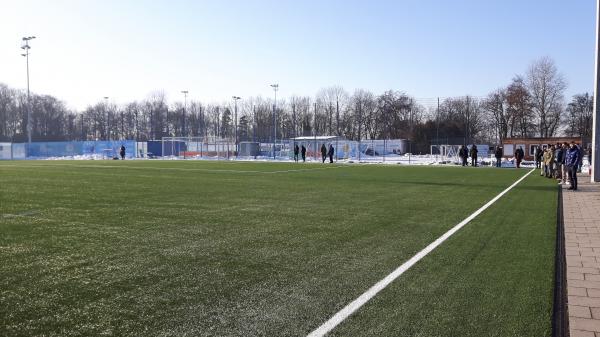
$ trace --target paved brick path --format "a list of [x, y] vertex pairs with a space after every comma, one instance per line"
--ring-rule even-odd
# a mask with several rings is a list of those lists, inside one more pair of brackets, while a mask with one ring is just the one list
[[600, 337], [600, 184], [590, 184], [588, 175], [581, 175], [579, 179], [578, 191], [567, 190], [568, 185], [563, 185], [563, 204], [567, 271], [567, 289], [570, 337]]

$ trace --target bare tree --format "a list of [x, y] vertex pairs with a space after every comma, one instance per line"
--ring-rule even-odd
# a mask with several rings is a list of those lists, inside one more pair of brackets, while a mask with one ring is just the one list
[[591, 141], [592, 132], [593, 110], [593, 96], [586, 93], [584, 94], [580, 94], [573, 96], [572, 100], [568, 105], [566, 110], [567, 112], [567, 124], [566, 133], [570, 136], [574, 136], [581, 137], [586, 140]]
[[508, 127], [512, 120], [511, 116], [507, 108], [506, 90], [502, 89], [498, 89], [487, 96], [487, 98], [482, 101], [482, 107], [489, 117], [492, 127], [495, 131], [497, 141], [508, 137]]
[[553, 60], [548, 57], [543, 57], [532, 64], [527, 73], [527, 86], [531, 95], [533, 110], [536, 116], [538, 129], [538, 135], [542, 137], [550, 137], [554, 135], [558, 128], [564, 108], [563, 97], [563, 93], [567, 86], [564, 78], [558, 71]]
[[532, 98], [526, 86], [522, 77], [518, 76], [514, 78], [512, 83], [507, 87], [506, 96], [508, 106], [507, 109], [508, 113], [511, 117], [510, 130], [511, 137], [517, 136], [522, 137], [530, 137], [534, 135], [535, 124], [534, 119], [533, 105]]

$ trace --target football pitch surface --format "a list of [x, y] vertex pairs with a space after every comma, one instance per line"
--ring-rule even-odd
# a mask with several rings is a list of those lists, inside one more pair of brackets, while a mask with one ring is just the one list
[[[0, 161], [0, 336], [306, 336], [388, 274], [526, 174], [527, 170], [482, 168], [357, 165], [183, 161]], [[328, 334], [332, 336], [551, 336], [557, 194], [556, 182], [533, 173], [427, 256], [413, 266]]]

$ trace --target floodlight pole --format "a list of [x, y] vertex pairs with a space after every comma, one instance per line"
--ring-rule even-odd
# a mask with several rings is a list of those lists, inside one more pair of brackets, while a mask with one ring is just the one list
[[27, 127], [28, 143], [31, 144], [31, 133], [32, 129], [31, 116], [31, 107], [30, 94], [29, 71], [29, 64], [28, 59], [30, 46], [29, 45], [29, 41], [36, 38], [35, 36], [31, 36], [27, 37], [23, 37], [24, 44], [21, 49], [25, 50], [25, 54], [20, 54], [26, 58], [27, 82]]
[[186, 90], [184, 90], [180, 92], [184, 94], [184, 106], [183, 113], [182, 130], [184, 138], [186, 135], [187, 137], [186, 130], [186, 117], [187, 99], [187, 94], [190, 92]]
[[591, 181], [594, 182], [600, 182], [600, 158], [599, 154], [600, 146], [600, 112], [598, 108], [598, 96], [600, 93], [600, 69], [599, 64], [600, 34], [600, 0], [597, 1], [596, 22], [596, 32], [595, 67], [595, 84], [593, 121], [592, 136], [592, 159], [590, 164], [592, 168]]
[[238, 146], [238, 126], [237, 105], [237, 101], [241, 99], [241, 97], [237, 96], [232, 96], [232, 98], [234, 101], [234, 123], [235, 133], [234, 131], [235, 137], [235, 142], [236, 154], [236, 158], [238, 158], [239, 149]]
[[109, 97], [108, 96], [104, 96], [105, 105], [106, 117], [107, 115], [106, 122], [106, 128], [107, 136], [109, 141], [111, 140], [110, 133], [110, 115], [108, 109], [108, 101]]
[[279, 88], [279, 84], [271, 84], [270, 86], [273, 88], [274, 92], [274, 98], [275, 96], [273, 107], [273, 159], [277, 158], [276, 157], [276, 118], [277, 96], [277, 92]]

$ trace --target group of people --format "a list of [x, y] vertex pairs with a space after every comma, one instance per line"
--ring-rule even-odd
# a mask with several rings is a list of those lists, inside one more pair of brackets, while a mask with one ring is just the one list
[[[577, 190], [577, 173], [581, 171], [583, 160], [583, 151], [581, 147], [574, 142], [568, 143], [564, 142], [553, 145], [549, 145], [544, 149], [538, 146], [535, 150], [534, 156], [536, 167], [540, 169], [540, 175], [549, 178], [553, 178], [558, 180], [560, 184], [570, 184], [569, 190]], [[588, 154], [591, 158], [591, 149], [588, 149]]]
[[[322, 161], [324, 164], [328, 156], [329, 157], [329, 162], [333, 164], [333, 157], [335, 152], [334, 148], [332, 144], [329, 145], [328, 149], [325, 144], [322, 144], [321, 149], [320, 147], [321, 153]], [[299, 162], [299, 154], [301, 154], [302, 161], [305, 162], [306, 160], [306, 148], [304, 145], [298, 146], [298, 144], [297, 143], [294, 147], [294, 158], [295, 162]]]
[[462, 166], [468, 166], [468, 158], [471, 157], [471, 165], [475, 167], [477, 167], [477, 163], [478, 151], [477, 147], [474, 143], [470, 149], [469, 149], [464, 145], [463, 144], [459, 150], [459, 158], [460, 156], [462, 162]]

